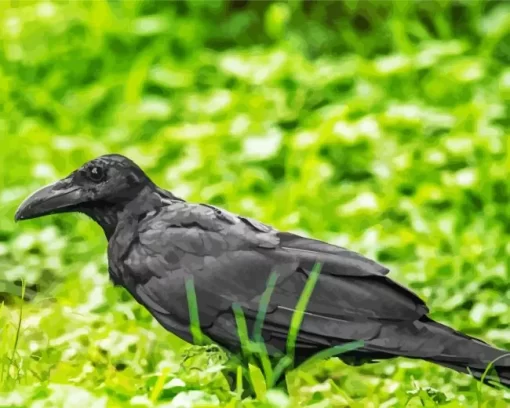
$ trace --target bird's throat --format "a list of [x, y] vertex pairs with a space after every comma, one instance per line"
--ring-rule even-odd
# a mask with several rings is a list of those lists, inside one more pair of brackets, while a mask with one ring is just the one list
[[113, 206], [107, 205], [103, 203], [94, 203], [94, 205], [89, 206], [85, 206], [79, 209], [79, 211], [87, 215], [98, 224], [100, 225], [104, 232], [108, 241], [114, 233], [117, 227], [118, 223], [118, 210]]
[[[160, 193], [159, 189], [154, 186], [146, 186], [131, 200], [120, 203], [95, 202], [91, 204], [81, 207], [80, 211], [88, 216], [101, 226], [108, 241], [113, 236], [118, 225], [121, 220], [126, 217], [135, 218], [142, 218], [145, 214], [158, 209], [168, 204], [168, 197], [164, 196]], [[174, 198], [180, 201], [180, 199]]]

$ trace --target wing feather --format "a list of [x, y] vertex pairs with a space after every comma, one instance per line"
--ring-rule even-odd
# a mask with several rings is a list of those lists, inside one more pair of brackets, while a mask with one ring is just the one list
[[260, 300], [272, 271], [279, 275], [271, 298], [264, 325], [264, 336], [281, 345], [282, 336], [286, 336], [299, 297], [311, 270], [317, 261], [322, 264], [321, 274], [308, 304], [297, 344], [308, 348], [312, 343], [319, 347], [344, 341], [377, 339], [393, 325], [411, 325], [429, 311], [421, 299], [387, 277], [387, 268], [355, 252], [319, 241], [279, 232], [257, 221], [237, 217], [214, 207], [178, 202], [144, 219], [140, 225], [137, 243], [132, 246], [124, 264], [133, 278], [129, 290], [139, 302], [145, 305], [164, 326], [170, 329], [174, 320], [183, 325], [190, 324], [185, 282], [192, 277], [194, 283], [202, 328], [220, 342], [233, 344], [235, 322], [232, 311], [233, 303], [241, 304], [252, 326], [256, 317]]

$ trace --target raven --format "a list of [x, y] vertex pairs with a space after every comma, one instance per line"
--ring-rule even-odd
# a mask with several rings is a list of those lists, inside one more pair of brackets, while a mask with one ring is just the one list
[[[287, 232], [282, 232], [255, 220], [206, 204], [190, 203], [157, 186], [133, 161], [121, 155], [109, 154], [91, 160], [65, 178], [35, 192], [22, 203], [15, 214], [16, 221], [65, 212], [78, 212], [86, 214], [101, 226], [108, 241], [109, 274], [114, 284], [122, 286], [157, 319], [163, 327], [188, 342], [193, 342], [186, 287], [186, 282], [192, 279], [196, 293], [200, 329], [211, 339], [231, 351], [239, 351], [242, 346], [237, 332], [234, 305], [241, 305], [248, 327], [254, 327], [261, 300], [272, 272], [276, 271], [276, 279], [264, 319], [262, 337], [271, 356], [285, 351], [292, 316], [306, 282], [317, 263], [321, 265], [321, 270], [305, 311], [295, 345], [295, 355], [298, 362], [328, 348], [360, 340], [363, 346], [340, 357], [351, 363], [382, 360], [400, 356], [429, 361], [461, 372], [470, 373], [488, 383], [496, 381], [510, 387], [510, 355], [477, 339], [461, 333], [428, 317], [428, 308], [418, 296], [389, 278], [386, 267], [351, 250]], [[492, 361], [496, 369], [484, 377], [484, 372]]]

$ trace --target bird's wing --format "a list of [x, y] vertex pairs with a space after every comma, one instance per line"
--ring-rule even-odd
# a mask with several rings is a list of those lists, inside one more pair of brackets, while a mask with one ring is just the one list
[[222, 341], [230, 341], [235, 330], [231, 304], [241, 304], [250, 322], [255, 320], [260, 300], [272, 271], [279, 276], [269, 303], [264, 328], [264, 335], [275, 338], [286, 336], [291, 318], [304, 285], [316, 262], [322, 263], [321, 273], [308, 304], [298, 340], [302, 344], [324, 342], [328, 339], [357, 340], [377, 337], [383, 325], [389, 322], [413, 322], [428, 312], [427, 308], [420, 299], [385, 276], [387, 269], [361, 255], [343, 248], [277, 231], [254, 220], [240, 217], [210, 206], [176, 202], [141, 224], [137, 242], [132, 245], [124, 264], [135, 284], [128, 288], [164, 324], [165, 316], [189, 324], [189, 313], [185, 282], [192, 277], [196, 293], [201, 327]]

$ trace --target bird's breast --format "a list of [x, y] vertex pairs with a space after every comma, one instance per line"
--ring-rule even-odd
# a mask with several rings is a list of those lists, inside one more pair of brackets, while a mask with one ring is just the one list
[[126, 272], [125, 263], [125, 259], [129, 256], [132, 246], [138, 242], [137, 223], [133, 220], [128, 220], [123, 222], [119, 222], [117, 227], [108, 244], [108, 260], [110, 271], [112, 275], [112, 280], [116, 281], [125, 286], [129, 285], [130, 276]]

